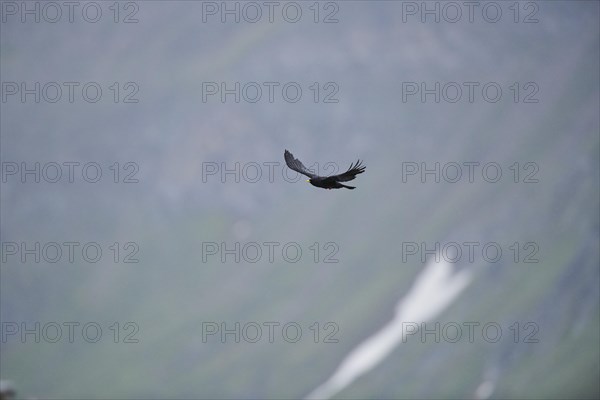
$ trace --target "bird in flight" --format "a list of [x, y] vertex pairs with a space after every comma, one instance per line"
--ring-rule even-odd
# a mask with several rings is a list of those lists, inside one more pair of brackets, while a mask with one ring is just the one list
[[359, 159], [355, 164], [351, 164], [348, 170], [341, 174], [324, 177], [317, 176], [311, 172], [297, 159], [287, 150], [285, 150], [284, 155], [285, 160], [288, 167], [293, 170], [309, 177], [308, 182], [317, 187], [328, 189], [338, 189], [340, 188], [355, 189], [355, 187], [345, 185], [339, 182], [346, 182], [355, 179], [356, 175], [364, 172], [366, 167], [362, 165]]

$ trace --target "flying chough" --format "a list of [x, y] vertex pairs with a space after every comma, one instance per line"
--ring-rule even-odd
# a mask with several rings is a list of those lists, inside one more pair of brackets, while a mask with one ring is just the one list
[[355, 179], [356, 175], [364, 172], [366, 167], [362, 165], [359, 159], [355, 164], [351, 164], [348, 170], [341, 174], [324, 177], [317, 176], [311, 172], [297, 159], [287, 150], [285, 150], [284, 155], [285, 160], [288, 167], [293, 170], [309, 177], [308, 182], [317, 187], [328, 189], [338, 189], [340, 188], [355, 189], [355, 187], [345, 185], [339, 182], [346, 182]]

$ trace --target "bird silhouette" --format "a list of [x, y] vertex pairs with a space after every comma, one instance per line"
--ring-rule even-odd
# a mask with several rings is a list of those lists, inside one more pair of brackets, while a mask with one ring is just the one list
[[342, 184], [341, 182], [345, 182], [353, 180], [359, 174], [365, 171], [366, 167], [362, 165], [359, 159], [355, 164], [351, 164], [348, 170], [341, 174], [323, 177], [314, 174], [310, 171], [297, 159], [287, 150], [285, 150], [284, 155], [285, 160], [288, 167], [293, 170], [309, 177], [308, 182], [317, 187], [328, 189], [338, 189], [340, 188], [355, 189], [355, 187]]

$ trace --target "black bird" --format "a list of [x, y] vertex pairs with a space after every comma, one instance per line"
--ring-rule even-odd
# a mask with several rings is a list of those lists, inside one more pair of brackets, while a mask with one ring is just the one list
[[355, 189], [355, 187], [341, 184], [340, 182], [346, 182], [355, 179], [356, 175], [364, 172], [366, 167], [361, 165], [361, 161], [359, 160], [354, 164], [352, 164], [347, 171], [341, 174], [324, 177], [318, 176], [312, 173], [297, 159], [287, 150], [284, 151], [284, 156], [287, 166], [291, 169], [307, 176], [311, 179], [306, 180], [314, 186], [327, 189], [336, 189], [340, 188]]

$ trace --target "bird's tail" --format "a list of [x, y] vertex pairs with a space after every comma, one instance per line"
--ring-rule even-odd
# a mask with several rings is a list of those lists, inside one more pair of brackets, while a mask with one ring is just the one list
[[355, 189], [355, 187], [345, 185], [341, 184], [339, 184], [343, 187], [349, 189]]

